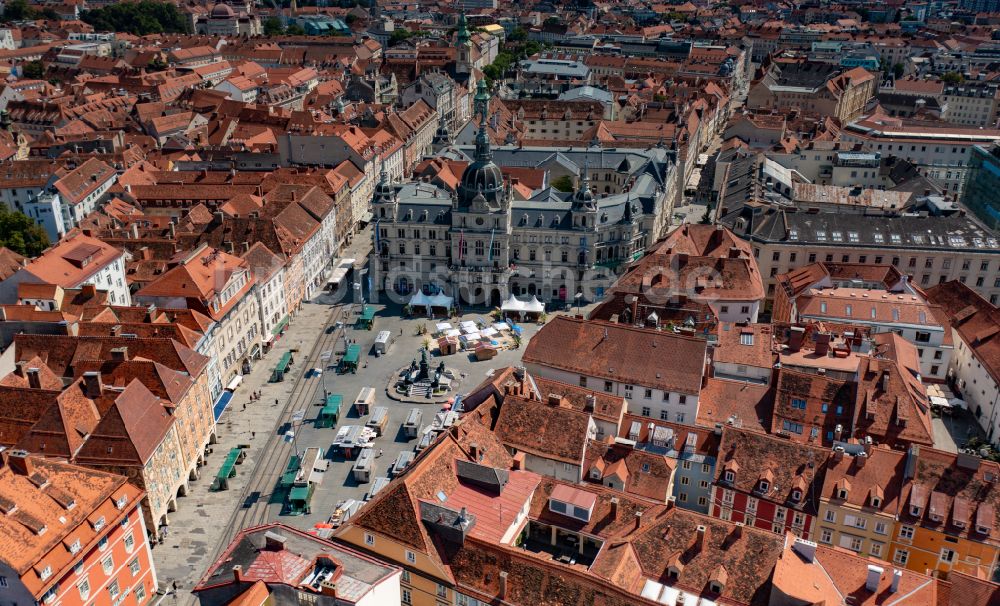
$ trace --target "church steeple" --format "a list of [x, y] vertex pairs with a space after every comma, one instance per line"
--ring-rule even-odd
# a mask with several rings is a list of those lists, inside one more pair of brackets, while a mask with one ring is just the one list
[[477, 86], [475, 105], [480, 121], [476, 139], [476, 147], [473, 161], [468, 165], [463, 173], [458, 190], [458, 202], [460, 208], [484, 209], [490, 211], [498, 211], [506, 208], [507, 198], [501, 169], [494, 163], [490, 140], [487, 128], [490, 94], [484, 81], [480, 81]]
[[457, 42], [460, 47], [470, 43], [471, 39], [471, 36], [468, 29], [468, 23], [466, 15], [463, 9], [460, 15], [458, 23], [457, 38]]
[[466, 16], [463, 10], [460, 16], [458, 23], [458, 28], [456, 37], [457, 47], [457, 53], [455, 71], [459, 74], [472, 74], [472, 46], [471, 37]]
[[586, 161], [581, 171], [581, 175], [578, 187], [573, 197], [573, 201], [572, 205], [575, 210], [595, 210], [593, 194], [591, 191], [589, 172], [589, 162]]
[[476, 137], [476, 143], [475, 160], [483, 162], [489, 162], [492, 158], [492, 153], [487, 128], [490, 96], [486, 84], [484, 80], [480, 80], [477, 85], [477, 91], [474, 99], [476, 110], [480, 117], [480, 122], [478, 131]]

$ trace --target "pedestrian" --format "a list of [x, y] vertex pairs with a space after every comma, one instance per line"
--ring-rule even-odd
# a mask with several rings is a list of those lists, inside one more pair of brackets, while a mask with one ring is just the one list
[[242, 410], [245, 411], [246, 409], [246, 403], [243, 403]]
[[277, 406], [279, 402], [279, 401], [276, 397], [275, 402], [275, 404], [273, 405]]
[[251, 435], [252, 439], [255, 438], [255, 431], [251, 431]]
[[403, 329], [401, 326], [400, 331], [399, 335], [400, 334], [401, 337], [403, 334]]

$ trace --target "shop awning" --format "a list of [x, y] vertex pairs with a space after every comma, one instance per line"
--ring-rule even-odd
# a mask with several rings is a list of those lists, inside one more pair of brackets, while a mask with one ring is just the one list
[[327, 397], [325, 405], [322, 410], [322, 414], [338, 414], [341, 407], [343, 398], [341, 394], [332, 394]]
[[375, 309], [370, 306], [366, 306], [361, 315], [361, 321], [373, 321], [375, 314]]
[[309, 490], [309, 486], [298, 486], [291, 489], [289, 496], [290, 501], [294, 501], [307, 502], [310, 497]]
[[292, 356], [291, 352], [285, 352], [280, 358], [278, 363], [275, 368], [275, 371], [279, 373], [283, 373], [287, 371]]
[[360, 345], [352, 344], [347, 349], [343, 361], [346, 364], [357, 364], [359, 360], [361, 350]]
[[272, 329], [272, 334], [275, 335], [279, 334], [287, 325], [289, 320], [289, 316], [287, 315], [281, 319]]
[[344, 279], [351, 268], [351, 266], [341, 266], [334, 269], [332, 274], [328, 281], [328, 285], [332, 286], [337, 285]]
[[232, 391], [224, 391], [217, 400], [213, 408], [214, 417], [217, 422], [228, 406], [233, 396]]
[[363, 223], [370, 223], [373, 218], [373, 213], [369, 211], [370, 212], [365, 212], [361, 217], [360, 222]]
[[237, 374], [229, 383], [226, 388], [227, 390], [231, 391], [235, 391], [241, 383], [243, 379], [243, 375]]

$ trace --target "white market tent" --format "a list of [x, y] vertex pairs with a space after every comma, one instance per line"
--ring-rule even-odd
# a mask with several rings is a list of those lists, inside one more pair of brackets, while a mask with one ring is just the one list
[[408, 304], [413, 309], [420, 307], [424, 307], [429, 315], [432, 308], [442, 308], [446, 310], [451, 309], [453, 298], [441, 293], [431, 296], [427, 296], [421, 291], [417, 291], [412, 297]]
[[453, 329], [453, 327], [450, 323], [446, 322], [436, 323], [436, 330], [440, 333], [444, 333], [448, 331]]
[[502, 303], [501, 312], [526, 313], [540, 313], [544, 312], [544, 305], [534, 296], [528, 301], [523, 301], [518, 299], [512, 294], [507, 300]]
[[461, 330], [457, 329], [452, 328], [454, 329], [449, 329], [444, 333], [446, 337], [459, 337], [461, 334]]

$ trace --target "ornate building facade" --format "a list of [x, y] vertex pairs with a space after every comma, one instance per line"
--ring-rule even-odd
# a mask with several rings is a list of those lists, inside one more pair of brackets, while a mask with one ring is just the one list
[[[573, 302], [577, 293], [583, 293], [582, 301], [597, 300], [629, 263], [642, 256], [646, 247], [666, 232], [677, 183], [674, 152], [663, 148], [637, 149], [492, 147], [487, 131], [490, 95], [483, 81], [478, 82], [475, 107], [482, 118], [473, 151], [438, 145], [440, 157], [467, 164], [454, 190], [426, 181], [393, 185], [384, 174], [372, 200], [375, 220], [371, 283], [376, 290], [406, 300], [418, 289], [427, 293], [446, 292], [463, 305], [497, 305], [512, 294], [530, 296], [555, 304]], [[504, 171], [527, 170], [545, 174], [543, 187], [535, 187], [525, 199], [514, 200], [512, 179], [505, 178]], [[576, 183], [574, 192], [560, 192], [550, 184], [557, 176], [570, 176]]]

